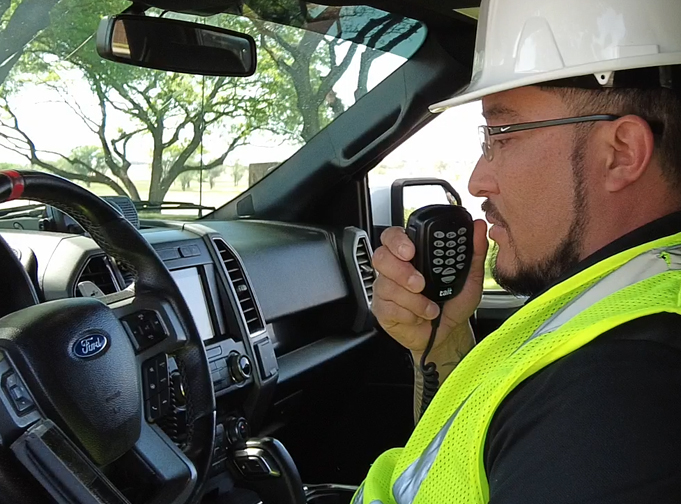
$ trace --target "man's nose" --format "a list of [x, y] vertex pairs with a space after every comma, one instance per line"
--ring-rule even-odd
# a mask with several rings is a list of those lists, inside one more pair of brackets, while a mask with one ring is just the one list
[[469, 180], [468, 189], [471, 195], [477, 197], [488, 197], [499, 192], [495, 176], [489, 162], [485, 158], [484, 156], [481, 156], [477, 163], [475, 168]]

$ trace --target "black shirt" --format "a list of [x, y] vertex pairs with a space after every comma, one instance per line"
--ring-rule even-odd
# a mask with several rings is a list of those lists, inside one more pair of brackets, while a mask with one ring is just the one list
[[[681, 315], [662, 313], [634, 320], [605, 333], [578, 350], [548, 366], [523, 382], [503, 401], [494, 416], [488, 432], [484, 456], [485, 467], [489, 482], [491, 504], [529, 504], [540, 503], [563, 504], [654, 504], [681, 503]], [[675, 213], [646, 225], [615, 241], [583, 261], [559, 282], [614, 254], [650, 241], [681, 232], [681, 213]]]

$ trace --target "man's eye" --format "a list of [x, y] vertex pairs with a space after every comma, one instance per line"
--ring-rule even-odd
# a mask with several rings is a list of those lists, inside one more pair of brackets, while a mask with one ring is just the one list
[[500, 146], [498, 147], [503, 147], [509, 142], [513, 139], [511, 138], [498, 138], [494, 141]]

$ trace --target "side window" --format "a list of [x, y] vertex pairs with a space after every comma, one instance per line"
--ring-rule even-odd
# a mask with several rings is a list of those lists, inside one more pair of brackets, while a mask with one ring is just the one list
[[[441, 114], [430, 123], [395, 150], [369, 173], [369, 181], [372, 197], [388, 192], [393, 182], [398, 179], [432, 177], [447, 180], [461, 196], [463, 204], [475, 219], [484, 219], [485, 215], [481, 208], [484, 199], [473, 197], [468, 191], [468, 182], [473, 170], [481, 155], [478, 133], [478, 126], [484, 123], [480, 101], [451, 109]], [[405, 194], [405, 219], [415, 209], [434, 203], [448, 203], [442, 194], [434, 194], [434, 187], [423, 187]], [[485, 290], [501, 290], [492, 277], [489, 258], [486, 268]]]

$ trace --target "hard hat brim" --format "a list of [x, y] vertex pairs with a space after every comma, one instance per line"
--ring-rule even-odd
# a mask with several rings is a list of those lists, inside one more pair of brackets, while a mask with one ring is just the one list
[[472, 102], [494, 94], [523, 87], [536, 85], [562, 79], [598, 74], [598, 73], [660, 66], [681, 65], [681, 52], [656, 55], [652, 62], [650, 55], [620, 59], [565, 68], [553, 71], [534, 74], [496, 83], [490, 79], [486, 80], [482, 79], [470, 85], [454, 97], [431, 105], [428, 109], [433, 113], [440, 113], [450, 108]]

